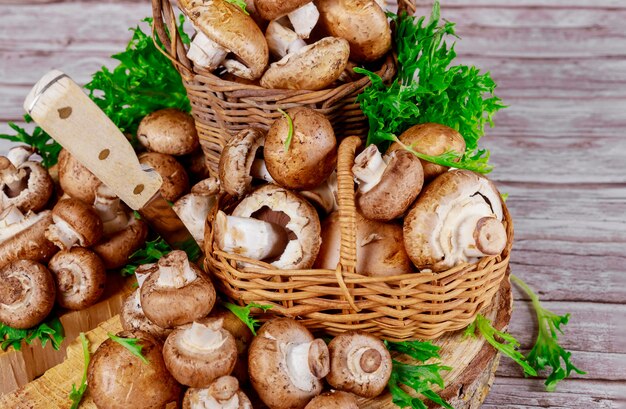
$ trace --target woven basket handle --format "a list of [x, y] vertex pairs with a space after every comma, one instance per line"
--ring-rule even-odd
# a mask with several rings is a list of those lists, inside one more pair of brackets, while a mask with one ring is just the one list
[[[177, 26], [178, 19], [172, 8], [171, 4], [169, 0], [152, 0], [153, 25], [152, 26], [152, 36], [158, 49], [178, 68], [183, 77], [191, 78], [193, 74], [191, 61], [186, 57], [186, 49], [179, 34]], [[157, 38], [163, 46], [159, 48]]]
[[344, 272], [354, 273], [356, 268], [356, 215], [355, 198], [354, 177], [352, 171], [356, 150], [361, 144], [360, 138], [356, 136], [351, 136], [344, 139], [339, 146], [337, 170], [339, 214], [341, 229], [340, 263]]

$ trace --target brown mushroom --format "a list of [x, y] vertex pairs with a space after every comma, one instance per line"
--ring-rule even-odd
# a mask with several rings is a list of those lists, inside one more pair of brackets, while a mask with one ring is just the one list
[[207, 316], [215, 303], [216, 293], [212, 284], [200, 269], [189, 261], [184, 251], [176, 250], [161, 258], [157, 263], [158, 269], [149, 276], [141, 288], [141, 304], [145, 314], [151, 321], [163, 328], [171, 328], [189, 323]]
[[235, 366], [237, 359], [237, 347], [234, 337], [222, 327], [223, 320], [208, 318], [176, 329], [169, 335], [164, 345], [163, 354], [167, 368], [179, 383], [192, 387], [199, 388], [207, 387], [220, 377], [230, 375]]
[[0, 322], [17, 329], [26, 329], [36, 326], [48, 316], [54, 306], [55, 292], [54, 281], [51, 274], [46, 267], [37, 262], [28, 260], [17, 260], [6, 265], [0, 269]]
[[284, 146], [290, 132], [289, 120], [284, 116], [276, 120], [269, 129], [265, 142], [264, 153], [267, 168], [273, 179], [280, 185], [290, 189], [305, 190], [315, 188], [324, 182], [335, 169], [337, 161], [337, 143], [331, 123], [324, 115], [308, 108], [294, 108], [286, 111], [293, 125], [292, 137], [288, 147]]
[[251, 402], [245, 393], [239, 389], [239, 383], [236, 378], [229, 376], [224, 376], [217, 379], [206, 388], [199, 389], [197, 388], [189, 388], [185, 394], [183, 402], [183, 409], [209, 408], [218, 409], [252, 409], [253, 407]]
[[329, 345], [331, 368], [326, 380], [335, 389], [353, 393], [359, 396], [370, 398], [380, 395], [384, 390], [391, 375], [392, 367], [392, 360], [389, 352], [382, 341], [373, 335], [358, 331], [348, 331], [334, 338]]
[[199, 145], [199, 141], [194, 121], [191, 115], [177, 109], [171, 108], [156, 111], [144, 117], [140, 123], [137, 132], [137, 137], [140, 143], [149, 151], [178, 156], [192, 153]]
[[160, 189], [160, 192], [164, 199], [174, 202], [189, 190], [189, 181], [187, 173], [180, 163], [172, 156], [154, 152], [147, 152], [139, 155], [139, 160], [141, 164], [151, 167], [162, 177], [163, 183]]
[[177, 200], [173, 207], [173, 209], [187, 228], [200, 247], [204, 246], [205, 223], [209, 213], [217, 201], [217, 195], [219, 192], [219, 184], [215, 178], [209, 178], [199, 182], [193, 187], [190, 193]]
[[121, 409], [164, 409], [168, 403], [180, 401], [181, 387], [166, 369], [162, 354], [162, 344], [149, 334], [139, 331], [125, 331], [116, 335], [123, 338], [135, 338], [141, 346], [141, 353], [148, 363], [144, 362], [119, 343], [109, 339], [105, 340], [98, 348], [91, 358], [88, 368], [88, 377], [89, 393], [98, 408]]
[[314, 3], [310, 0], [255, 0], [254, 3], [259, 15], [266, 20], [274, 20], [280, 17], [286, 16], [297, 34], [301, 38], [308, 38], [311, 32], [317, 23], [319, 16], [319, 12]]
[[95, 198], [95, 191], [102, 182], [84, 166], [80, 163], [66, 150], [62, 149], [59, 155], [58, 162], [59, 183], [64, 193], [73, 198], [81, 200], [86, 203], [93, 203]]
[[424, 179], [422, 166], [418, 158], [409, 152], [402, 150], [394, 151], [383, 158], [375, 145], [371, 145], [360, 154], [356, 158], [352, 169], [356, 180], [359, 185], [356, 200], [359, 210], [366, 218], [381, 221], [388, 221], [401, 217], [418, 196], [422, 188]]
[[323, 183], [310, 190], [300, 191], [299, 193], [315, 206], [319, 211], [325, 214], [329, 214], [338, 209], [338, 181], [336, 172], [333, 172]]
[[291, 408], [298, 409], [303, 409], [311, 399], [322, 391], [322, 378], [328, 374], [330, 365], [328, 348], [322, 339], [314, 339], [312, 334], [301, 324], [289, 318], [281, 318], [268, 321], [261, 328], [251, 344], [249, 352], [249, 371], [251, 383], [263, 402], [273, 409]]
[[257, 155], [265, 140], [265, 132], [258, 128], [245, 128], [230, 139], [224, 148], [220, 157], [219, 166], [219, 173], [220, 185], [226, 193], [235, 196], [240, 197], [251, 191], [253, 178], [252, 171]]
[[40, 163], [29, 160], [32, 150], [21, 147], [14, 147], [9, 153], [7, 157], [0, 157], [0, 209], [5, 209], [11, 206], [15, 206], [23, 212], [33, 211], [36, 212], [42, 210], [48, 202], [54, 190], [54, 185], [52, 180], [46, 169]]
[[248, 371], [248, 352], [249, 346], [254, 336], [249, 327], [233, 313], [225, 308], [216, 306], [211, 312], [208, 318], [219, 319], [223, 320], [223, 328], [232, 334], [236, 342], [238, 356], [237, 361], [232, 373], [232, 376], [236, 377], [240, 383], [245, 384], [249, 382]]
[[25, 217], [16, 207], [12, 206], [0, 213], [0, 268], [15, 260], [25, 259], [37, 261], [44, 263], [48, 261], [58, 250], [56, 246], [46, 238], [45, 233], [46, 229], [52, 224], [52, 212], [48, 210], [41, 212], [37, 214], [29, 212]]
[[83, 247], [88, 247], [97, 243], [103, 237], [103, 231], [102, 222], [95, 211], [92, 207], [77, 199], [70, 198], [59, 201], [52, 210], [52, 216], [53, 224], [48, 227], [46, 231], [46, 238], [63, 250], [68, 249], [76, 245]]
[[340, 391], [333, 391], [331, 392], [327, 392], [317, 396], [310, 401], [304, 409], [359, 409], [358, 403], [356, 397], [352, 394]]
[[465, 170], [453, 170], [439, 176], [426, 187], [405, 218], [404, 223], [404, 242], [408, 255], [418, 269], [429, 269], [435, 272], [445, 270], [464, 262], [475, 262], [481, 257], [500, 254], [507, 244], [507, 233], [502, 222], [503, 214], [501, 197], [493, 183], [479, 174]]

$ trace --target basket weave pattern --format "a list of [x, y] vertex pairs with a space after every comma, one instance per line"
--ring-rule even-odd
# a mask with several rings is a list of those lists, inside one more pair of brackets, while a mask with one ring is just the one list
[[[352, 170], [356, 150], [361, 143], [360, 138], [352, 135], [340, 144], [337, 167], [341, 232], [340, 262], [335, 270], [316, 269], [302, 270], [279, 270], [268, 264], [223, 252], [214, 243], [211, 227], [212, 219], [218, 208], [227, 211], [236, 204], [228, 198], [222, 198], [207, 222], [206, 243], [207, 247], [205, 266], [217, 279], [216, 283], [224, 295], [240, 304], [254, 302], [273, 305], [270, 313], [298, 318], [309, 328], [322, 330], [332, 335], [355, 329], [366, 331], [388, 340], [397, 341], [412, 339], [434, 339], [446, 332], [462, 329], [471, 323], [480, 310], [490, 304], [507, 270], [513, 238], [513, 224], [507, 209], [503, 209], [508, 242], [502, 254], [483, 258], [477, 264], [463, 264], [439, 273], [413, 273], [390, 277], [367, 277], [356, 273], [356, 221], [355, 194]], [[250, 267], [238, 268], [238, 263], [245, 262]], [[269, 313], [260, 318], [268, 319]]]

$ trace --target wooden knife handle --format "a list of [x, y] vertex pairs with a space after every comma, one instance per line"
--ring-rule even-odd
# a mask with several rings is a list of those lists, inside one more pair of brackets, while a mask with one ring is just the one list
[[25, 101], [24, 108], [40, 126], [66, 149], [81, 163], [110, 188], [131, 208], [137, 210], [144, 206], [158, 191], [162, 183], [160, 175], [154, 171], [144, 171], [130, 143], [117, 127], [96, 104], [92, 101], [74, 81], [62, 72], [54, 70], [42, 77], [30, 92]]

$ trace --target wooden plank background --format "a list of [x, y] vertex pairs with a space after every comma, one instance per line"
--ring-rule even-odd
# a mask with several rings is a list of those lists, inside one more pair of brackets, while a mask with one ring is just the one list
[[[573, 352], [574, 363], [589, 373], [561, 383], [556, 393], [544, 393], [541, 379], [524, 379], [520, 370], [504, 358], [485, 408], [561, 408], [580, 409], [617, 407], [626, 387], [626, 115], [626, 0], [442, 0], [443, 17], [457, 23], [462, 40], [456, 47], [462, 61], [490, 71], [499, 84], [498, 93], [510, 107], [496, 117], [496, 126], [481, 143], [490, 149], [496, 169], [491, 175], [502, 191], [510, 194], [508, 204], [516, 224], [516, 238], [511, 269], [538, 291], [546, 307], [560, 313], [573, 314], [561, 344]], [[150, 13], [149, 0], [0, 0], [0, 133], [8, 130], [7, 121], [20, 121], [22, 102], [29, 88], [47, 69], [60, 68], [83, 84], [102, 65], [113, 65], [107, 56], [121, 50], [129, 37], [128, 28]], [[529, 348], [535, 335], [535, 324], [527, 299], [518, 292], [510, 331]]]

